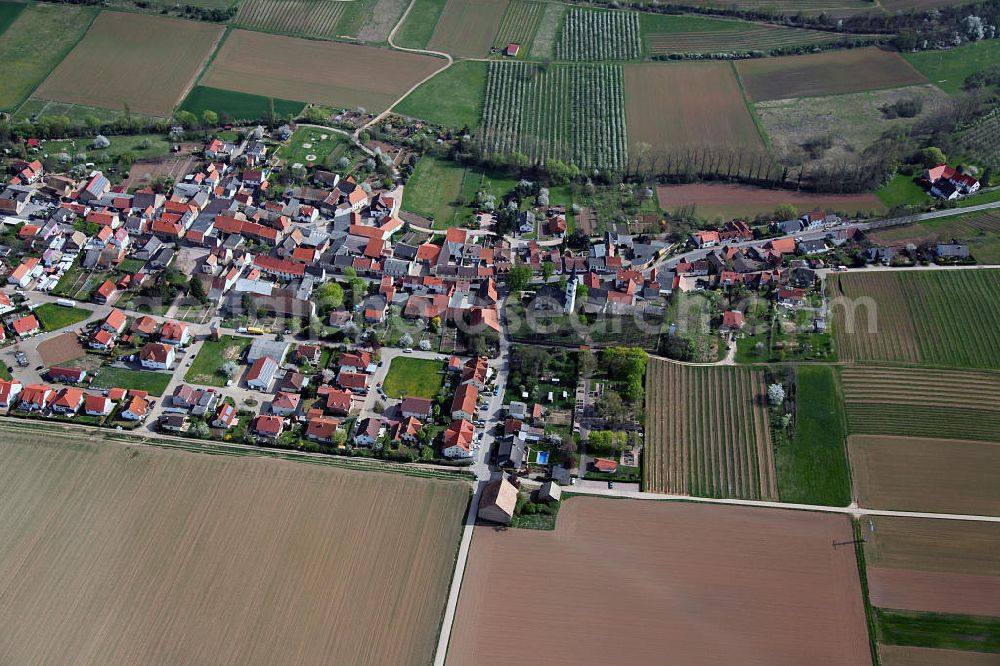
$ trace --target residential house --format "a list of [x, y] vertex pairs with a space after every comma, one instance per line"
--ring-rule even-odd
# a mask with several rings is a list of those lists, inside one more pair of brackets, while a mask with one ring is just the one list
[[15, 379], [7, 380], [0, 379], [0, 408], [9, 408], [15, 404], [23, 388], [21, 382]]
[[279, 391], [272, 400], [270, 404], [270, 413], [285, 417], [293, 416], [298, 410], [301, 400], [301, 396], [296, 393], [283, 392]]
[[745, 325], [745, 319], [742, 312], [735, 310], [729, 310], [723, 313], [722, 323], [718, 329], [722, 332], [732, 332], [742, 330]]
[[385, 431], [382, 423], [379, 419], [372, 417], [368, 417], [359, 421], [354, 434], [354, 443], [358, 446], [372, 447]]
[[252, 423], [252, 431], [259, 437], [267, 439], [275, 439], [281, 435], [284, 429], [284, 421], [280, 416], [266, 415], [260, 415], [255, 417]]
[[351, 410], [353, 395], [350, 390], [343, 390], [330, 387], [326, 395], [326, 410], [334, 414], [343, 415], [349, 414]]
[[161, 325], [159, 336], [161, 342], [168, 345], [177, 346], [184, 346], [189, 342], [191, 338], [189, 325], [183, 322], [173, 321], [166, 321]]
[[403, 417], [411, 417], [426, 420], [432, 417], [433, 400], [414, 396], [403, 396], [400, 406], [400, 412]]
[[26, 316], [20, 317], [14, 320], [11, 324], [13, 330], [16, 335], [22, 338], [28, 337], [36, 334], [40, 332], [40, 325], [35, 315], [31, 314]]
[[340, 425], [340, 421], [336, 419], [321, 416], [309, 419], [305, 433], [306, 438], [312, 441], [328, 444], [332, 443], [333, 437]]
[[417, 442], [420, 430], [423, 426], [422, 422], [416, 418], [412, 417], [405, 417], [404, 419], [395, 423], [392, 428], [390, 434], [392, 440], [398, 442], [409, 444]]
[[471, 421], [476, 418], [476, 414], [479, 391], [475, 385], [470, 383], [461, 385], [456, 392], [451, 407], [451, 415], [453, 419], [465, 419]]
[[20, 393], [19, 410], [31, 412], [40, 412], [48, 408], [54, 399], [55, 393], [52, 388], [42, 384], [32, 384], [23, 387]]
[[445, 457], [453, 459], [473, 457], [474, 425], [466, 419], [457, 419], [452, 422], [444, 433], [442, 449], [442, 453]]
[[49, 368], [47, 374], [50, 380], [74, 384], [81, 382], [86, 378], [87, 374], [86, 370], [82, 369], [53, 366]]
[[125, 420], [138, 421], [142, 421], [147, 416], [149, 409], [149, 401], [145, 395], [140, 395], [133, 391], [130, 399], [123, 409], [120, 416]]
[[165, 344], [151, 342], [144, 345], [140, 353], [140, 363], [144, 368], [158, 370], [167, 370], [172, 366], [175, 360], [175, 351], [173, 347]]
[[220, 405], [211, 422], [211, 425], [216, 428], [228, 429], [237, 423], [237, 411], [235, 406], [227, 403]]
[[106, 416], [111, 413], [114, 407], [113, 401], [109, 397], [93, 394], [89, 394], [85, 396], [84, 405], [84, 413], [89, 416]]
[[120, 309], [114, 308], [102, 323], [100, 328], [102, 329], [116, 335], [120, 335], [125, 329], [127, 322], [127, 317]]

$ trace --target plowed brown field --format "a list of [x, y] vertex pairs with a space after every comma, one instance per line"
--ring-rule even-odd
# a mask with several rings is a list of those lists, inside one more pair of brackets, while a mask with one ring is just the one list
[[223, 31], [221, 26], [166, 17], [123, 12], [104, 11], [97, 18], [83, 39], [42, 84], [34, 94], [41, 98], [121, 111], [126, 104], [135, 112], [158, 116], [169, 116], [189, 89]]
[[750, 218], [760, 215], [771, 215], [781, 204], [792, 204], [800, 214], [819, 208], [834, 211], [843, 211], [852, 215], [865, 211], [882, 211], [886, 209], [877, 197], [871, 194], [823, 194], [767, 189], [744, 185], [713, 183], [661, 185], [656, 188], [661, 209], [673, 211], [686, 206], [694, 206], [697, 213], [708, 218], [720, 217], [726, 220], [737, 218]]
[[409, 88], [445, 64], [443, 60], [433, 57], [353, 44], [311, 40], [239, 30], [233, 30], [200, 81], [200, 85], [276, 98], [312, 102], [342, 107], [363, 107], [369, 112], [380, 112], [393, 102]]
[[992, 616], [1000, 616], [1000, 576], [979, 576], [910, 570], [869, 568], [868, 573], [871, 603], [876, 607], [931, 612]]
[[[847, 516], [681, 503], [574, 497], [562, 506], [555, 531], [475, 529], [448, 655], [448, 666], [510, 665], [511, 652], [498, 646], [496, 628], [519, 627], [517, 653], [539, 655], [539, 663], [576, 664], [870, 664], [868, 639], [854, 547], [832, 548], [832, 541], [850, 541], [854, 534]], [[539, 575], [511, 571], [513, 567], [548, 562]], [[557, 611], [537, 613], [538, 604], [557, 604]]]
[[881, 645], [879, 649], [882, 666], [996, 666], [998, 660], [995, 654], [980, 653], [957, 650], [948, 650], [902, 646]]
[[814, 54], [736, 61], [736, 68], [748, 97], [754, 102], [766, 100], [840, 94], [928, 83], [927, 79], [902, 58], [897, 52], [885, 51], [875, 48], [860, 48], [851, 50], [840, 50]]
[[848, 438], [848, 447], [858, 503], [865, 508], [979, 515], [1000, 515], [1000, 487], [997, 470], [1000, 465], [1000, 444], [982, 442], [904, 437], [855, 435]]
[[432, 660], [469, 490], [463, 483], [341, 470], [318, 464], [236, 456], [216, 456], [109, 442], [85, 442], [78, 432], [5, 430], [0, 446], [0, 663], [187, 664], [426, 664]]

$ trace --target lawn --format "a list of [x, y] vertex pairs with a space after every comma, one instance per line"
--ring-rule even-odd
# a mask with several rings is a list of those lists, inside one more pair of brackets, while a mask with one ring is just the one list
[[438, 361], [399, 356], [392, 360], [383, 385], [384, 392], [391, 398], [399, 398], [403, 396], [415, 396], [429, 398], [436, 396], [443, 383], [442, 371], [445, 365]]
[[845, 506], [851, 502], [850, 474], [845, 447], [845, 417], [833, 367], [820, 365], [801, 365], [796, 370], [795, 435], [789, 443], [776, 447], [775, 458], [780, 500], [788, 502], [835, 506]]
[[136, 160], [153, 159], [169, 155], [172, 143], [163, 135], [154, 134], [142, 135], [113, 135], [107, 137], [111, 145], [105, 149], [96, 149], [91, 146], [92, 138], [56, 140], [50, 140], [46, 145], [46, 152], [53, 153], [64, 152], [72, 155], [78, 153], [85, 153], [90, 161], [97, 163], [108, 161], [112, 161], [125, 154], [135, 155]]
[[994, 653], [1000, 653], [1000, 618], [884, 609], [878, 608], [874, 612], [879, 642], [887, 644]]
[[463, 183], [468, 169], [442, 159], [431, 157], [424, 157], [419, 161], [405, 187], [402, 208], [434, 221], [437, 228], [455, 226], [462, 221], [454, 219], [461, 210], [465, 208], [465, 201], [459, 202], [463, 194]]
[[405, 20], [393, 40], [398, 47], [423, 49], [430, 40], [445, 5], [445, 0], [416, 0]]
[[985, 40], [975, 43], [946, 50], [923, 51], [918, 53], [908, 53], [902, 55], [912, 66], [923, 74], [933, 83], [946, 92], [954, 95], [962, 92], [966, 78], [976, 72], [996, 64], [1000, 59], [1000, 40]]
[[251, 343], [251, 338], [232, 336], [222, 336], [218, 341], [212, 340], [206, 340], [194, 361], [185, 376], [185, 381], [195, 384], [220, 387], [225, 386], [227, 379], [221, 372], [222, 365], [229, 361], [238, 362], [244, 351]]
[[[263, 96], [198, 85], [193, 88], [181, 105], [181, 109], [189, 111], [200, 116], [203, 111], [210, 110], [229, 117], [230, 120], [255, 120], [264, 118], [268, 111], [268, 98]], [[275, 115], [283, 117], [287, 115], [297, 116], [303, 109], [306, 103], [273, 98]]]
[[487, 73], [488, 63], [477, 61], [459, 61], [420, 86], [395, 107], [394, 111], [405, 116], [410, 116], [433, 123], [457, 129], [467, 126], [474, 129], [478, 126], [481, 118]]
[[926, 204], [930, 202], [929, 196], [921, 186], [917, 184], [913, 177], [897, 173], [887, 184], [875, 191], [876, 196], [890, 209], [898, 206]]
[[121, 388], [147, 391], [150, 395], [161, 396], [165, 390], [172, 377], [172, 373], [135, 370], [113, 367], [103, 367], [96, 374], [92, 383], [95, 387], [108, 388]]
[[77, 323], [86, 319], [91, 315], [91, 311], [86, 309], [75, 307], [67, 307], [51, 303], [40, 305], [34, 312], [43, 328], [50, 332]]
[[288, 142], [279, 149], [277, 155], [289, 165], [299, 164], [306, 165], [322, 164], [339, 146], [345, 146], [349, 145], [347, 138], [338, 133], [327, 130], [319, 130], [307, 127], [299, 127]]
[[0, 109], [11, 110], [24, 101], [49, 73], [66, 55], [84, 35], [98, 13], [98, 8], [61, 4], [57, 5], [33, 4], [27, 6], [6, 30], [0, 43], [0, 80], [4, 81], [0, 89]]

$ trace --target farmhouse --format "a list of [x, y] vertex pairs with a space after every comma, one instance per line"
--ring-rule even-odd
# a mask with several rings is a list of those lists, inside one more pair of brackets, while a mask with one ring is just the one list
[[514, 514], [518, 496], [518, 490], [508, 479], [506, 475], [486, 484], [482, 494], [477, 515], [480, 519], [501, 524], [509, 524]]

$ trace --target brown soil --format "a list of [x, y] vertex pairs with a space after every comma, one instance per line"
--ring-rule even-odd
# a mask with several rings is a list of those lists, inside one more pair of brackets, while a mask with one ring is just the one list
[[64, 434], [49, 428], [0, 432], [0, 589], [4, 600], [0, 607], [0, 663], [189, 664], [418, 664], [432, 661], [468, 494], [466, 484], [393, 475], [346, 471], [329, 466], [249, 457], [210, 455], [85, 440], [76, 432]]
[[229, 35], [200, 82], [203, 85], [284, 99], [325, 104], [340, 107], [364, 107], [368, 113], [379, 113], [409, 88], [442, 66], [443, 60], [434, 57], [352, 44], [309, 40], [234, 29]]
[[118, 110], [127, 104], [131, 111], [167, 117], [184, 96], [224, 30], [220, 25], [135, 13], [107, 11], [100, 14], [84, 38], [39, 87], [35, 94], [41, 98]]
[[794, 56], [737, 61], [736, 68], [749, 99], [754, 102], [766, 100], [840, 94], [928, 83], [927, 79], [895, 52], [885, 51], [873, 47]]
[[1000, 576], [1000, 524], [981, 522], [892, 517], [873, 517], [874, 531], [866, 530], [865, 556], [870, 567], [910, 569], [980, 575]]
[[996, 666], [998, 661], [997, 655], [993, 654], [954, 650], [948, 650], [902, 646], [881, 645], [879, 649], [882, 666], [940, 666], [944, 665], [953, 666]]
[[848, 445], [856, 495], [860, 505], [867, 508], [986, 515], [996, 515], [1000, 510], [1000, 486], [997, 482], [997, 467], [1000, 463], [1000, 444], [984, 442], [887, 436], [859, 436], [849, 436]]
[[154, 180], [159, 177], [172, 178], [175, 182], [182, 179], [184, 175], [191, 172], [197, 160], [192, 154], [183, 156], [171, 157], [161, 159], [136, 162], [131, 166], [128, 179], [125, 184], [127, 188], [139, 188], [150, 184]]
[[832, 548], [832, 542], [853, 539], [851, 524], [846, 516], [680, 503], [574, 497], [563, 505], [555, 531], [505, 530], [476, 527], [449, 648], [449, 665], [509, 665], [512, 650], [497, 641], [504, 630], [516, 631], [516, 653], [538, 655], [547, 663], [598, 664], [870, 664], [869, 646], [854, 547]]
[[67, 332], [41, 342], [36, 348], [46, 366], [59, 365], [67, 361], [83, 357], [86, 353], [84, 348], [80, 343], [75, 333]]
[[1000, 616], [1000, 576], [979, 576], [910, 570], [882, 568], [868, 568], [868, 575], [871, 603], [876, 607], [935, 612], [992, 616]]
[[801, 213], [818, 208], [833, 211], [842, 211], [853, 214], [859, 211], [882, 211], [885, 206], [872, 194], [823, 194], [767, 189], [744, 185], [718, 184], [687, 184], [683, 185], [662, 185], [657, 188], [658, 197], [661, 208], [668, 211], [674, 211], [682, 207], [693, 205], [699, 215], [710, 218], [718, 216], [726, 220], [738, 217], [749, 217], [772, 214], [779, 205], [791, 204]]

